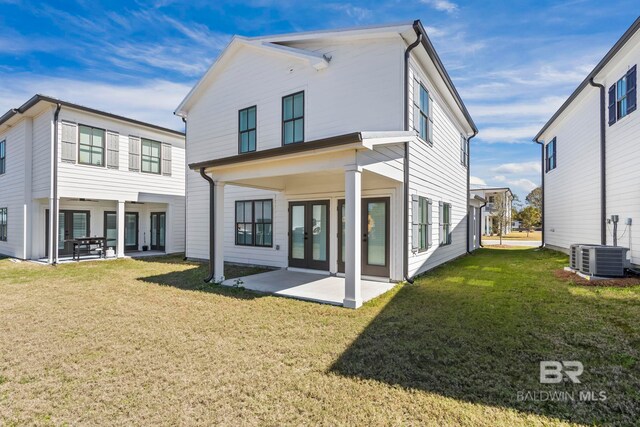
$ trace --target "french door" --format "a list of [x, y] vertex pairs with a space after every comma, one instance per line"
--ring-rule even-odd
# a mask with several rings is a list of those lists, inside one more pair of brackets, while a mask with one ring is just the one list
[[[389, 214], [390, 198], [368, 198], [362, 200], [362, 214], [361, 233], [362, 275], [389, 277], [390, 273]], [[338, 217], [340, 226], [338, 232], [339, 243], [338, 248], [338, 272], [345, 272], [345, 231], [346, 227], [345, 200], [338, 200]]]
[[166, 218], [166, 213], [161, 212], [159, 213], [151, 213], [150, 248], [152, 250], [165, 251]]
[[329, 270], [329, 200], [320, 201], [290, 202], [289, 207], [289, 266], [294, 267], [324, 270]]
[[[60, 210], [58, 220], [58, 256], [73, 255], [73, 244], [67, 240], [90, 236], [90, 211]], [[46, 213], [46, 253], [48, 257], [49, 239], [49, 211], [47, 208]]]
[[[124, 247], [125, 251], [138, 251], [138, 212], [126, 212], [125, 215], [124, 238], [125, 242]], [[104, 235], [107, 240], [107, 247], [116, 248], [117, 246], [117, 212], [104, 212]]]

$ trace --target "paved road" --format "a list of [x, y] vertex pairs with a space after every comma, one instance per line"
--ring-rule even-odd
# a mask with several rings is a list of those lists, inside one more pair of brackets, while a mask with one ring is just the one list
[[[502, 245], [513, 246], [537, 247], [542, 243], [539, 241], [515, 240], [512, 240], [504, 239]], [[482, 244], [487, 246], [492, 245], [497, 245], [501, 244], [499, 240], [490, 239], [482, 238]]]

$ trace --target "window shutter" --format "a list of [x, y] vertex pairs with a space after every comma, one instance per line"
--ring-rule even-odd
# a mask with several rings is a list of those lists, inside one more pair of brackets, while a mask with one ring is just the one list
[[627, 113], [630, 113], [636, 110], [637, 104], [637, 98], [636, 83], [637, 79], [636, 70], [636, 64], [627, 72], [626, 78], [627, 84]]
[[172, 148], [170, 144], [162, 143], [162, 174], [166, 176], [171, 176], [172, 166]]
[[614, 84], [609, 88], [608, 95], [608, 110], [609, 118], [608, 122], [610, 126], [616, 122], [616, 85]]
[[419, 133], [420, 131], [420, 110], [419, 106], [420, 96], [420, 85], [417, 80], [413, 80], [413, 92], [412, 90], [413, 96], [413, 129]]
[[433, 224], [432, 217], [432, 205], [433, 203], [431, 199], [428, 200], [427, 215], [427, 247], [429, 248], [433, 245], [433, 241], [432, 222]]
[[428, 104], [428, 143], [433, 144], [433, 100], [430, 95], [429, 97]]
[[555, 137], [552, 142], [553, 144], [552, 151], [553, 149], [553, 167], [555, 170], [556, 164], [557, 166], [556, 148], [557, 144], [556, 139]]
[[111, 132], [107, 134], [107, 168], [119, 169], [119, 134]]
[[77, 126], [74, 124], [68, 123], [62, 122], [61, 155], [61, 161], [76, 163]]
[[420, 218], [419, 197], [416, 195], [412, 195], [411, 207], [412, 211], [411, 213], [412, 221], [412, 251], [417, 252], [419, 249], [419, 232]]
[[444, 226], [443, 219], [444, 215], [443, 202], [439, 202], [439, 241], [441, 245], [442, 243], [443, 245], [445, 236], [444, 235]]
[[129, 136], [129, 171], [140, 171], [140, 138]]

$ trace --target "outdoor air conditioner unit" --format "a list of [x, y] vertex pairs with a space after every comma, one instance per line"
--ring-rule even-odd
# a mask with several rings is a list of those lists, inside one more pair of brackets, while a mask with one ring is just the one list
[[581, 247], [586, 246], [590, 246], [585, 244], [571, 244], [570, 247], [570, 268], [578, 272], [581, 268], [582, 263], [581, 262], [582, 257], [581, 256]]
[[580, 248], [580, 261], [581, 265], [579, 271], [585, 274], [593, 276], [612, 277], [623, 277], [625, 273], [625, 268], [629, 267], [629, 262], [627, 258], [628, 248], [613, 246], [591, 245], [582, 245]]

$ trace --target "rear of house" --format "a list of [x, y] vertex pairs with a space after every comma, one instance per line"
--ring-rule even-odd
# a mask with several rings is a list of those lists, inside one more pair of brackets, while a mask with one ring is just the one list
[[[187, 173], [187, 257], [212, 260], [211, 280], [222, 280], [224, 261], [317, 272], [344, 277], [347, 290], [344, 305], [357, 308], [362, 302], [359, 292], [360, 278], [399, 282], [467, 252], [468, 139], [476, 129], [419, 22], [413, 24], [252, 38], [236, 37], [175, 112], [187, 120], [187, 162], [192, 170]], [[412, 42], [413, 46], [405, 66], [405, 53]]]
[[[640, 131], [640, 117], [637, 111], [637, 66], [640, 61], [640, 17], [632, 25], [537, 135], [535, 139], [542, 146], [544, 208], [543, 213], [543, 243], [549, 247], [565, 251], [574, 243], [596, 244], [616, 244], [630, 248], [631, 260], [636, 265], [640, 264], [640, 228], [636, 225], [640, 218], [640, 147], [637, 142]], [[615, 236], [612, 217], [619, 219]]]
[[[487, 201], [482, 211], [480, 229], [482, 230], [481, 234], [486, 236], [497, 235], [501, 230], [503, 234], [508, 234], [513, 230], [512, 215], [513, 194], [510, 188], [506, 187], [502, 188], [476, 188], [471, 190], [471, 195], [480, 197]], [[502, 228], [496, 214], [503, 214]], [[503, 206], [498, 206], [499, 202]]]
[[0, 117], [0, 145], [2, 152], [0, 174], [0, 253], [22, 259], [44, 259], [52, 263], [72, 254], [74, 239], [89, 237], [106, 238], [106, 245], [120, 257], [146, 249], [159, 253], [182, 252], [184, 248], [184, 135], [180, 132], [43, 96], [36, 95], [22, 106]]

